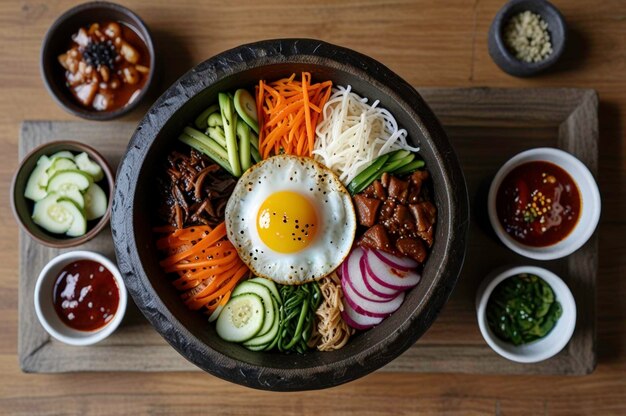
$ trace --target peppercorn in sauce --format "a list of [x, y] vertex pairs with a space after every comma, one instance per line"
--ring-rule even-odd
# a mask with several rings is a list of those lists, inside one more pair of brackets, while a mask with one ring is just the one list
[[130, 27], [118, 22], [93, 23], [89, 28], [81, 28], [73, 35], [68, 51], [58, 57], [60, 63], [65, 70], [66, 84], [79, 103], [87, 108], [99, 111], [111, 111], [121, 108], [135, 100], [145, 85], [150, 71], [149, 65], [150, 57], [145, 43]]

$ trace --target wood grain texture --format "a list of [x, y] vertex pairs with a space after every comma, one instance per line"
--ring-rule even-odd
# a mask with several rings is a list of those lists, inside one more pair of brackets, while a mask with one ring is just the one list
[[[167, 64], [153, 98], [193, 65], [221, 51], [254, 40], [279, 37], [313, 37], [350, 47], [380, 60], [412, 84], [421, 87], [576, 87], [596, 89], [599, 96], [599, 153], [598, 178], [604, 204], [598, 236], [600, 253], [597, 284], [597, 334], [598, 368], [585, 377], [497, 376], [379, 372], [347, 385], [323, 391], [298, 394], [275, 394], [244, 389], [201, 373], [119, 373], [36, 375], [21, 373], [17, 357], [18, 231], [6, 197], [17, 159], [20, 122], [26, 119], [75, 120], [56, 106], [45, 90], [38, 74], [39, 49], [44, 33], [55, 18], [75, 2], [68, 0], [51, 2], [40, 0], [4, 0], [0, 2], [0, 156], [0, 191], [4, 196], [0, 219], [4, 232], [0, 244], [0, 374], [0, 414], [188, 414], [198, 412], [251, 415], [274, 413], [289, 415], [339, 414], [346, 415], [403, 414], [536, 414], [565, 415], [586, 414], [623, 415], [626, 411], [626, 303], [620, 300], [626, 297], [626, 169], [625, 123], [626, 117], [626, 13], [623, 0], [552, 0], [568, 21], [570, 36], [566, 52], [555, 70], [531, 79], [516, 79], [501, 72], [489, 58], [486, 45], [487, 28], [504, 0], [396, 0], [325, 0], [298, 4], [284, 0], [245, 0], [240, 2], [137, 0], [121, 1], [142, 16], [158, 40], [162, 61]], [[420, 342], [427, 343], [442, 337], [452, 338], [466, 323], [455, 320], [455, 311], [448, 308]], [[487, 137], [509, 133], [505, 126], [494, 126]], [[136, 124], [147, 105], [124, 119]], [[550, 133], [539, 126], [527, 125], [539, 137]], [[478, 331], [467, 338], [480, 343]], [[481, 149], [474, 149], [472, 155], [481, 156]], [[450, 325], [436, 325], [446, 318]], [[459, 139], [471, 142], [472, 135]]]
[[[474, 300], [477, 286], [490, 269], [513, 263], [523, 264], [529, 262], [499, 244], [481, 212], [485, 212], [486, 189], [494, 172], [511, 156], [530, 147], [543, 146], [558, 146], [571, 152], [595, 172], [597, 164], [597, 97], [594, 91], [577, 89], [443, 89], [433, 88], [420, 91], [442, 121], [458, 154], [465, 172], [473, 214], [466, 261], [457, 288], [440, 320], [435, 322], [433, 329], [444, 335], [416, 344], [401, 356], [386, 366], [384, 371], [520, 374], [588, 374], [596, 367], [595, 333], [595, 285], [597, 269], [597, 240], [595, 236], [582, 248], [566, 260], [541, 262], [541, 266], [554, 270], [568, 283], [576, 299], [579, 312], [576, 331], [567, 347], [558, 355], [541, 363], [522, 365], [505, 360], [496, 354], [477, 335]], [[35, 281], [27, 276], [36, 275], [58, 251], [39, 245], [20, 232], [21, 249], [19, 354], [22, 369], [27, 372], [114, 371], [180, 371], [196, 369], [176, 353], [132, 308], [121, 329], [108, 339], [92, 348], [75, 348], [64, 345], [47, 336], [37, 321], [32, 300]], [[20, 157], [42, 143], [63, 138], [82, 141], [96, 148], [116, 166], [135, 127], [133, 123], [86, 123], [25, 121], [22, 126], [20, 142]], [[113, 251], [113, 243], [108, 229], [84, 247], [110, 255]], [[484, 258], [484, 248], [489, 246], [489, 261]], [[527, 129], [528, 124], [542, 128]]]

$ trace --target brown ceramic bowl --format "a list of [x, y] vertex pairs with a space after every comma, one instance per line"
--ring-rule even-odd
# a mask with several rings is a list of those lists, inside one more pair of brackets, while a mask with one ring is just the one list
[[[108, 120], [120, 117], [135, 109], [145, 96], [152, 85], [155, 77], [156, 67], [155, 49], [150, 31], [141, 18], [129, 9], [118, 4], [100, 1], [81, 4], [67, 11], [54, 22], [45, 35], [41, 50], [40, 65], [41, 74], [47, 89], [58, 105], [71, 114], [90, 120]], [[65, 71], [58, 61], [58, 56], [66, 52], [72, 35], [77, 32], [79, 28], [88, 26], [94, 22], [115, 21], [123, 23], [132, 29], [144, 42], [150, 54], [150, 71], [145, 86], [134, 100], [123, 107], [110, 111], [99, 111], [88, 109], [78, 103], [65, 84]]]
[[[161, 96], [138, 126], [119, 168], [111, 223], [119, 267], [127, 287], [135, 302], [150, 322], [173, 347], [189, 360], [206, 371], [230, 381], [251, 387], [275, 391], [321, 389], [359, 378], [385, 365], [411, 346], [432, 324], [455, 286], [464, 258], [469, 220], [468, 196], [462, 171], [451, 144], [436, 117], [415, 89], [379, 62], [352, 50], [312, 39], [284, 39], [257, 42], [226, 51], [196, 66], [173, 85]], [[164, 173], [161, 167], [182, 129], [216, 99], [218, 93], [244, 87], [252, 89], [259, 79], [273, 80], [308, 70], [316, 80], [331, 80], [338, 85], [351, 85], [356, 93], [380, 102], [408, 132], [410, 141], [421, 148], [420, 154], [432, 176], [438, 219], [433, 247], [424, 267], [420, 283], [407, 294], [401, 307], [375, 328], [355, 335], [343, 349], [330, 352], [310, 351], [304, 354], [283, 354], [276, 352], [253, 352], [240, 345], [223, 341], [203, 314], [187, 308], [159, 265], [160, 256], [152, 229], [156, 224], [154, 213], [158, 204], [155, 177]]]
[[[77, 246], [86, 242], [96, 236], [106, 225], [110, 219], [114, 188], [114, 175], [106, 159], [92, 147], [73, 141], [55, 141], [38, 146], [26, 155], [20, 164], [11, 184], [11, 201], [13, 212], [17, 221], [25, 232], [31, 237], [40, 243], [55, 248], [65, 248]], [[62, 150], [66, 150], [75, 154], [86, 152], [92, 160], [100, 165], [104, 174], [104, 179], [98, 182], [107, 195], [108, 205], [105, 215], [101, 218], [87, 222], [87, 233], [79, 237], [67, 237], [63, 235], [49, 233], [34, 222], [31, 218], [34, 202], [24, 197], [24, 191], [30, 175], [35, 167], [40, 156], [53, 154]]]

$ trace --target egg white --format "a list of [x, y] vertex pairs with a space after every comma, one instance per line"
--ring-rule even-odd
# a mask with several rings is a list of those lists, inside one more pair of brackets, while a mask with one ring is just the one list
[[[286, 155], [278, 155], [265, 160], [250, 168], [239, 180], [227, 204], [225, 214], [228, 237], [237, 250], [240, 257], [256, 275], [265, 277], [281, 284], [295, 285], [318, 279], [331, 273], [341, 264], [350, 251], [354, 240], [356, 228], [356, 217], [351, 197], [337, 176], [327, 168], [312, 159]], [[262, 240], [257, 229], [257, 218], [259, 209], [265, 200], [272, 194], [281, 191], [295, 191], [307, 197], [316, 210], [318, 221], [315, 237], [309, 245], [300, 251], [288, 254], [277, 252], [268, 247]]]

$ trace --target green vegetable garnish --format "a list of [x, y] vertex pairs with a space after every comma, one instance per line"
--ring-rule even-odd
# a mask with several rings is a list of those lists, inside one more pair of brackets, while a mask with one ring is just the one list
[[555, 298], [552, 288], [542, 279], [534, 275], [522, 274], [504, 280], [495, 288], [487, 304], [487, 321], [493, 333], [504, 341], [510, 342], [516, 346], [532, 342], [545, 336], [553, 329], [562, 314], [562, 308], [560, 304]]
[[315, 312], [321, 303], [322, 297], [318, 283], [313, 282], [297, 286], [280, 286], [280, 293], [283, 303], [281, 309], [280, 326], [277, 345], [278, 349], [282, 352], [289, 351], [295, 351], [303, 354], [308, 348], [307, 344], [311, 336], [315, 319]]
[[406, 150], [397, 150], [392, 152], [381, 155], [375, 159], [349, 183], [347, 189], [353, 195], [358, 194], [379, 178], [386, 172], [391, 173], [397, 176], [410, 173], [424, 166], [423, 160], [414, 160], [415, 155]]

